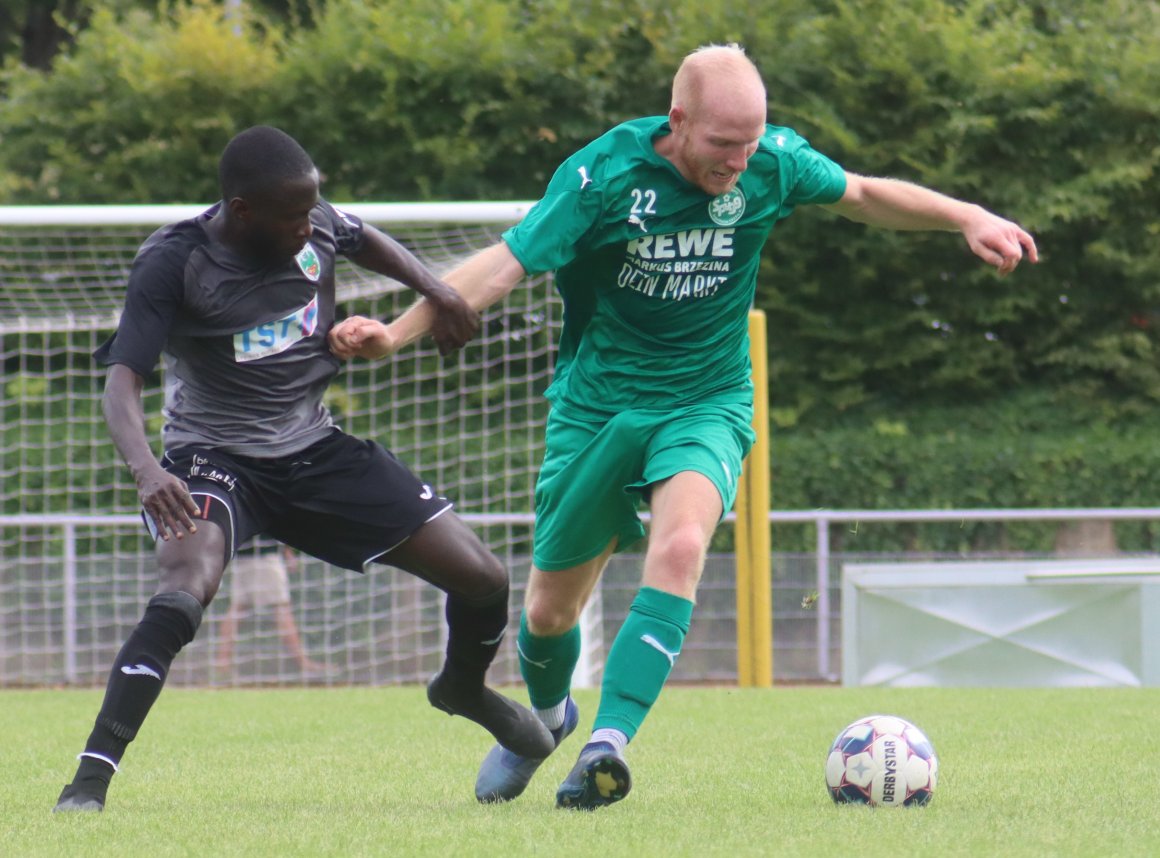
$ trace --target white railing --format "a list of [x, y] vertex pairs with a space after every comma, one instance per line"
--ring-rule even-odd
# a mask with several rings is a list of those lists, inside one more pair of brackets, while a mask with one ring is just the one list
[[895, 510], [880, 511], [862, 510], [771, 511], [770, 523], [812, 522], [815, 528], [816, 540], [816, 586], [818, 597], [816, 608], [819, 619], [817, 626], [818, 675], [825, 679], [837, 679], [830, 665], [830, 623], [824, 620], [830, 616], [830, 523], [878, 522], [1013, 521], [1141, 520], [1160, 520], [1160, 508], [1138, 508], [1005, 509]]
[[[897, 522], [997, 521], [1160, 520], [1160, 507], [1129, 508], [886, 510], [846, 510], [770, 511], [769, 523], [795, 523], [812, 524], [815, 530], [817, 611], [816, 647], [818, 677], [825, 679], [836, 678], [830, 659], [831, 640], [829, 619], [831, 615], [830, 583], [830, 527], [832, 523]], [[71, 683], [76, 677], [77, 615], [76, 594], [77, 552], [77, 527], [139, 525], [140, 517], [135, 515], [25, 514], [21, 515], [0, 515], [0, 529], [26, 527], [60, 527], [63, 541], [63, 618], [65, 679]], [[467, 525], [532, 525], [534, 518], [530, 513], [496, 514], [464, 514], [460, 516]], [[725, 520], [734, 521], [732, 512]]]
[[[71, 684], [77, 681], [78, 623], [77, 585], [78, 577], [77, 529], [83, 527], [143, 526], [140, 514], [46, 514], [0, 515], [0, 531], [12, 528], [59, 528], [62, 539], [62, 626], [63, 668], [65, 681]], [[459, 517], [470, 525], [532, 525], [535, 517], [529, 513], [507, 514], [464, 514]]]

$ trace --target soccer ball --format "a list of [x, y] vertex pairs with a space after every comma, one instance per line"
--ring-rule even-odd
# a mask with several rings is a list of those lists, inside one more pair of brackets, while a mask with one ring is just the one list
[[938, 760], [932, 744], [922, 732], [910, 722], [894, 716], [874, 715], [853, 722], [840, 732], [829, 750], [825, 770], [826, 784], [835, 803], [857, 803], [889, 807], [924, 805], [930, 801], [937, 782]]

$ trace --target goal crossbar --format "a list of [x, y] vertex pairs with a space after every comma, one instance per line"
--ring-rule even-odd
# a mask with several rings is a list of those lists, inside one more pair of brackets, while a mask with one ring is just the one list
[[[83, 224], [96, 226], [151, 225], [158, 226], [194, 217], [209, 208], [211, 203], [201, 204], [130, 205], [46, 205], [0, 206], [0, 226], [54, 226]], [[366, 221], [379, 224], [405, 223], [420, 224], [457, 223], [501, 224], [519, 222], [532, 206], [532, 202], [515, 201], [509, 202], [367, 203], [333, 203], [336, 207], [356, 215]]]

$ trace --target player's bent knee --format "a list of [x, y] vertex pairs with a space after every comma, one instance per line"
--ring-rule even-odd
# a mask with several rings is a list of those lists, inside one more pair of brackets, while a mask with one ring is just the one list
[[676, 531], [657, 541], [650, 551], [654, 565], [664, 569], [676, 578], [698, 578], [704, 561], [707, 548], [704, 537], [698, 528], [688, 527]]
[[489, 551], [483, 548], [477, 562], [477, 574], [480, 581], [489, 591], [496, 592], [508, 587], [510, 583], [510, 577], [507, 569], [497, 557]]
[[584, 606], [542, 594], [529, 596], [525, 604], [525, 613], [528, 627], [534, 634], [542, 636], [556, 636], [568, 632], [578, 624]]
[[160, 583], [157, 594], [181, 591], [193, 597], [204, 607], [208, 607], [218, 591], [224, 570], [220, 563], [208, 558], [191, 558], [183, 560], [164, 563], [161, 569]]
[[446, 575], [428, 574], [428, 579], [448, 592], [471, 604], [480, 606], [508, 599], [510, 587], [510, 579], [507, 570], [497, 558], [481, 546], [479, 552], [473, 552], [468, 559], [460, 559], [451, 565], [454, 574]]
[[506, 600], [509, 594], [510, 580], [507, 570], [494, 555], [485, 552], [472, 569], [472, 574], [464, 584], [459, 595], [477, 604], [489, 603], [501, 598]]
[[198, 532], [183, 539], [158, 542], [157, 553], [160, 575], [160, 581], [157, 593], [182, 591], [193, 596], [204, 606], [208, 606], [218, 591], [230, 553], [227, 549], [223, 528], [209, 520]]
[[420, 576], [446, 591], [474, 603], [485, 603], [500, 597], [506, 598], [511, 579], [505, 566], [480, 540], [477, 535], [451, 514], [430, 521], [418, 530], [402, 545], [379, 559]]

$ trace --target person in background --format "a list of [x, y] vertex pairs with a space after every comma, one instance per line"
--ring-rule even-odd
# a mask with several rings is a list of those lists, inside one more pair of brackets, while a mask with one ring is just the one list
[[297, 553], [288, 546], [255, 540], [241, 546], [230, 566], [230, 604], [219, 625], [216, 665], [220, 674], [231, 675], [234, 669], [234, 652], [240, 620], [251, 610], [256, 614], [271, 609], [278, 635], [285, 649], [294, 659], [301, 673], [306, 676], [318, 676], [328, 673], [328, 665], [313, 660], [307, 654], [293, 613], [289, 583], [289, 572], [299, 572], [301, 563]]

